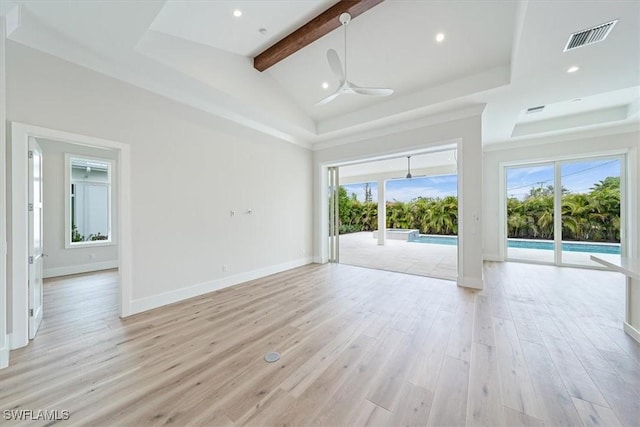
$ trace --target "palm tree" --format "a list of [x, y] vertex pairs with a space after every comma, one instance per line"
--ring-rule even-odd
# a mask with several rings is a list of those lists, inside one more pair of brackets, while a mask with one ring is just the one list
[[591, 239], [602, 240], [612, 242], [620, 242], [620, 177], [608, 177], [593, 186], [588, 196], [590, 207], [589, 219], [594, 225], [595, 234]]
[[427, 227], [429, 229], [435, 234], [457, 234], [457, 197], [450, 196], [443, 199], [437, 199], [427, 213], [425, 218]]
[[367, 202], [362, 204], [361, 215], [360, 219], [361, 227], [361, 231], [369, 231], [377, 229], [377, 219], [378, 215], [377, 210], [377, 204], [372, 202]]
[[[588, 216], [590, 212], [590, 206], [588, 197], [584, 194], [568, 194], [563, 197], [562, 204], [563, 237], [565, 237], [576, 240], [589, 240], [591, 225]], [[565, 235], [565, 229], [569, 232]]]
[[508, 214], [508, 220], [507, 218], [508, 228], [508, 238], [516, 238], [521, 237], [526, 231], [528, 223], [526, 215], [520, 212], [515, 211]]
[[553, 236], [553, 196], [546, 191], [537, 191], [528, 196], [523, 200], [522, 212], [526, 215], [529, 233], [529, 237], [546, 239]]
[[397, 201], [392, 202], [387, 202], [387, 227], [392, 228], [408, 229], [412, 222], [412, 218], [411, 207], [409, 203], [405, 203]]

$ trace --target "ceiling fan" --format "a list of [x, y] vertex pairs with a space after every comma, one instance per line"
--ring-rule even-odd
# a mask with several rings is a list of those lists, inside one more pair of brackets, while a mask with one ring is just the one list
[[335, 75], [339, 78], [340, 84], [339, 88], [332, 94], [315, 104], [317, 105], [324, 105], [332, 101], [341, 94], [354, 94], [374, 96], [387, 96], [392, 94], [394, 90], [387, 88], [381, 88], [359, 87], [348, 80], [347, 71], [347, 26], [351, 19], [350, 13], [342, 13], [339, 19], [344, 28], [344, 48], [345, 56], [344, 69], [337, 53], [334, 49], [327, 50], [327, 59], [330, 67]]
[[397, 180], [395, 179], [400, 180], [416, 178], [421, 178], [426, 176], [428, 175], [415, 175], [411, 173], [411, 155], [406, 155], [407, 161], [407, 172], [405, 176], [398, 176], [390, 179]]
[[424, 174], [420, 175], [415, 175], [411, 173], [411, 154], [405, 157], [407, 157], [407, 173], [405, 177], [403, 178], [396, 178], [399, 179], [405, 179], [420, 178], [428, 176]]

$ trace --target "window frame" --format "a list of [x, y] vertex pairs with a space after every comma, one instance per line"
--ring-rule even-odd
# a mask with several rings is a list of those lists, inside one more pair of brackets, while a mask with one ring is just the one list
[[[65, 201], [64, 205], [65, 239], [65, 249], [72, 249], [103, 246], [112, 246], [116, 244], [113, 238], [113, 205], [112, 201], [113, 197], [113, 182], [114, 160], [95, 156], [88, 156], [65, 153], [64, 160], [64, 193]], [[71, 185], [75, 183], [72, 179], [71, 172], [72, 167], [71, 163], [74, 159], [98, 162], [107, 164], [107, 182], [96, 181], [95, 184], [101, 185], [107, 188], [108, 235], [108, 240], [103, 240], [76, 242], [71, 241], [72, 222], [71, 211]]]
[[[606, 270], [606, 267], [595, 265], [566, 263], [562, 258], [562, 219], [561, 215], [562, 197], [562, 185], [561, 168], [563, 164], [597, 160], [618, 160], [620, 164], [620, 194], [621, 198], [620, 215], [621, 220], [620, 233], [620, 257], [627, 257], [632, 246], [637, 244], [630, 232], [632, 213], [628, 209], [632, 202], [631, 184], [632, 180], [630, 173], [632, 166], [632, 151], [628, 149], [618, 149], [607, 151], [602, 151], [572, 155], [565, 155], [539, 159], [499, 162], [500, 184], [500, 190], [499, 194], [500, 206], [499, 216], [502, 233], [500, 240], [500, 249], [502, 260], [509, 262], [521, 262], [533, 264], [539, 264], [599, 270]], [[554, 262], [549, 262], [518, 259], [509, 257], [508, 252], [507, 203], [507, 169], [527, 166], [534, 167], [540, 165], [553, 165], [554, 177]]]

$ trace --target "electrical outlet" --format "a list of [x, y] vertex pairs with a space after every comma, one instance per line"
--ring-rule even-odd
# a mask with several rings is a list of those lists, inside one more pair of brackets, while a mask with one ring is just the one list
[[95, 260], [96, 259], [96, 255], [95, 253], [91, 253], [89, 256], [90, 261], [91, 260]]
[[228, 271], [228, 267], [225, 263], [223, 266], [222, 264], [222, 272], [226, 272]]

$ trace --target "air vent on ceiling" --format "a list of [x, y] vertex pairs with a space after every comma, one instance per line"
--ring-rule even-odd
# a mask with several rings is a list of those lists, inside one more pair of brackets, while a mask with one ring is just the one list
[[567, 43], [564, 50], [565, 52], [571, 50], [603, 41], [608, 35], [618, 20], [616, 20], [593, 27], [589, 29], [583, 30], [572, 34]]
[[529, 108], [526, 110], [526, 114], [530, 114], [540, 112], [544, 110], [545, 106], [543, 104], [542, 106], [538, 106]]

